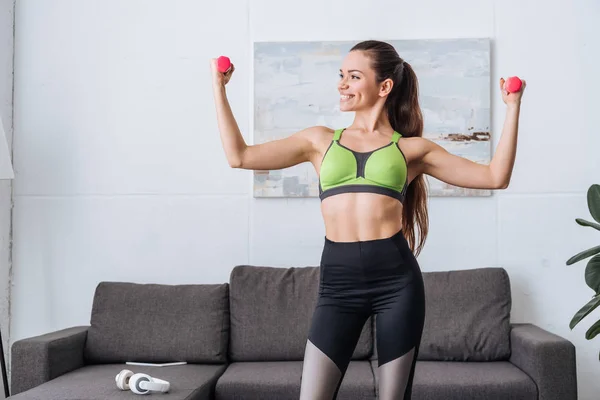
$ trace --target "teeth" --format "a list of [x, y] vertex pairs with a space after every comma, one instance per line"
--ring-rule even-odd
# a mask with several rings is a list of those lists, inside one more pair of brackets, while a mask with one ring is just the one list
[[355, 96], [351, 95], [341, 95], [341, 99], [343, 100], [347, 100]]

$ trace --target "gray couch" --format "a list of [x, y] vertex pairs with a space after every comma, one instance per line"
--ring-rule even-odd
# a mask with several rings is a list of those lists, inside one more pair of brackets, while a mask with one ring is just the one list
[[[320, 280], [319, 267], [286, 268], [238, 266], [232, 270], [229, 283], [220, 284], [168, 285], [102, 282], [96, 288], [89, 326], [74, 327], [17, 341], [12, 346], [12, 399], [132, 399], [137, 394], [117, 389], [114, 378], [119, 371], [125, 368], [169, 381], [172, 387], [168, 394], [151, 394], [170, 399], [239, 399], [282, 400], [299, 398], [303, 353]], [[425, 272], [427, 316], [414, 379], [413, 400], [467, 400], [472, 399], [575, 400], [577, 396], [575, 349], [572, 343], [532, 324], [510, 322], [511, 299], [509, 277], [500, 267], [445, 272]], [[372, 318], [365, 326], [340, 390], [338, 399], [377, 399], [378, 372], [375, 322]], [[140, 367], [125, 365], [126, 361], [158, 362], [187, 361], [187, 365], [164, 367]]]

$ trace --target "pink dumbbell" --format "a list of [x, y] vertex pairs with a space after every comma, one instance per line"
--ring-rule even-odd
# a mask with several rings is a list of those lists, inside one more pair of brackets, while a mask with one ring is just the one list
[[513, 77], [509, 77], [505, 82], [505, 89], [510, 93], [514, 93], [520, 91], [520, 90], [522, 86], [522, 82], [519, 77], [514, 76]]
[[226, 73], [230, 70], [231, 66], [231, 62], [229, 58], [225, 56], [220, 56], [217, 60], [217, 67], [218, 71], [222, 73]]

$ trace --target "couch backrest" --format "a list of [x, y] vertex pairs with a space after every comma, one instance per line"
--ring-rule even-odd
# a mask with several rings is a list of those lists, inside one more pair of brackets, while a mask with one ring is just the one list
[[509, 276], [503, 268], [486, 267], [466, 270], [424, 272], [423, 277], [425, 286], [426, 308], [425, 324], [418, 357], [419, 360], [463, 361], [485, 361], [506, 360], [510, 355], [510, 326], [511, 294]]
[[131, 361], [154, 362], [181, 361], [215, 363], [225, 362], [229, 329], [228, 284], [209, 284], [179, 285], [145, 284], [114, 282], [101, 282], [96, 289], [94, 297], [89, 331], [85, 347], [85, 357], [87, 363], [110, 363]]
[[[229, 355], [232, 361], [280, 360], [285, 361], [303, 360], [311, 320], [316, 304], [318, 292], [320, 271], [318, 267], [296, 267], [286, 268], [240, 265], [232, 270], [230, 278], [230, 301], [231, 323]], [[360, 338], [353, 355], [353, 359], [369, 358], [372, 351], [372, 322], [370, 318], [365, 324]]]

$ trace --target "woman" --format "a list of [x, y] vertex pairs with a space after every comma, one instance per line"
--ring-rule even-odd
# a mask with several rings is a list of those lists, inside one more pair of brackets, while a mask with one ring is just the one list
[[[412, 67], [401, 58], [390, 44], [378, 41], [364, 41], [354, 46], [343, 61], [338, 85], [341, 111], [355, 112], [355, 119], [350, 127], [335, 130], [321, 126], [307, 128], [282, 139], [248, 146], [243, 139], [226, 98], [225, 87], [235, 69], [234, 65], [225, 75], [217, 72], [215, 59], [212, 64], [214, 91], [220, 135], [225, 154], [231, 167], [255, 170], [272, 170], [290, 167], [303, 162], [311, 162], [319, 176], [321, 205], [325, 226], [325, 241], [321, 261], [318, 303], [314, 312], [305, 351], [301, 384], [300, 400], [335, 399], [364, 324], [370, 316], [375, 316], [379, 375], [379, 396], [381, 400], [410, 399], [414, 372], [425, 316], [425, 300], [422, 276], [416, 258], [422, 249], [428, 230], [424, 173], [455, 186], [484, 189], [505, 189], [509, 183], [515, 159], [520, 103], [525, 81], [519, 93], [505, 93], [503, 78], [500, 85], [507, 112], [501, 139], [490, 165], [482, 165], [452, 154], [433, 142], [422, 138], [423, 120], [418, 100], [418, 82]], [[420, 239], [416, 247], [414, 224], [418, 226]]]

